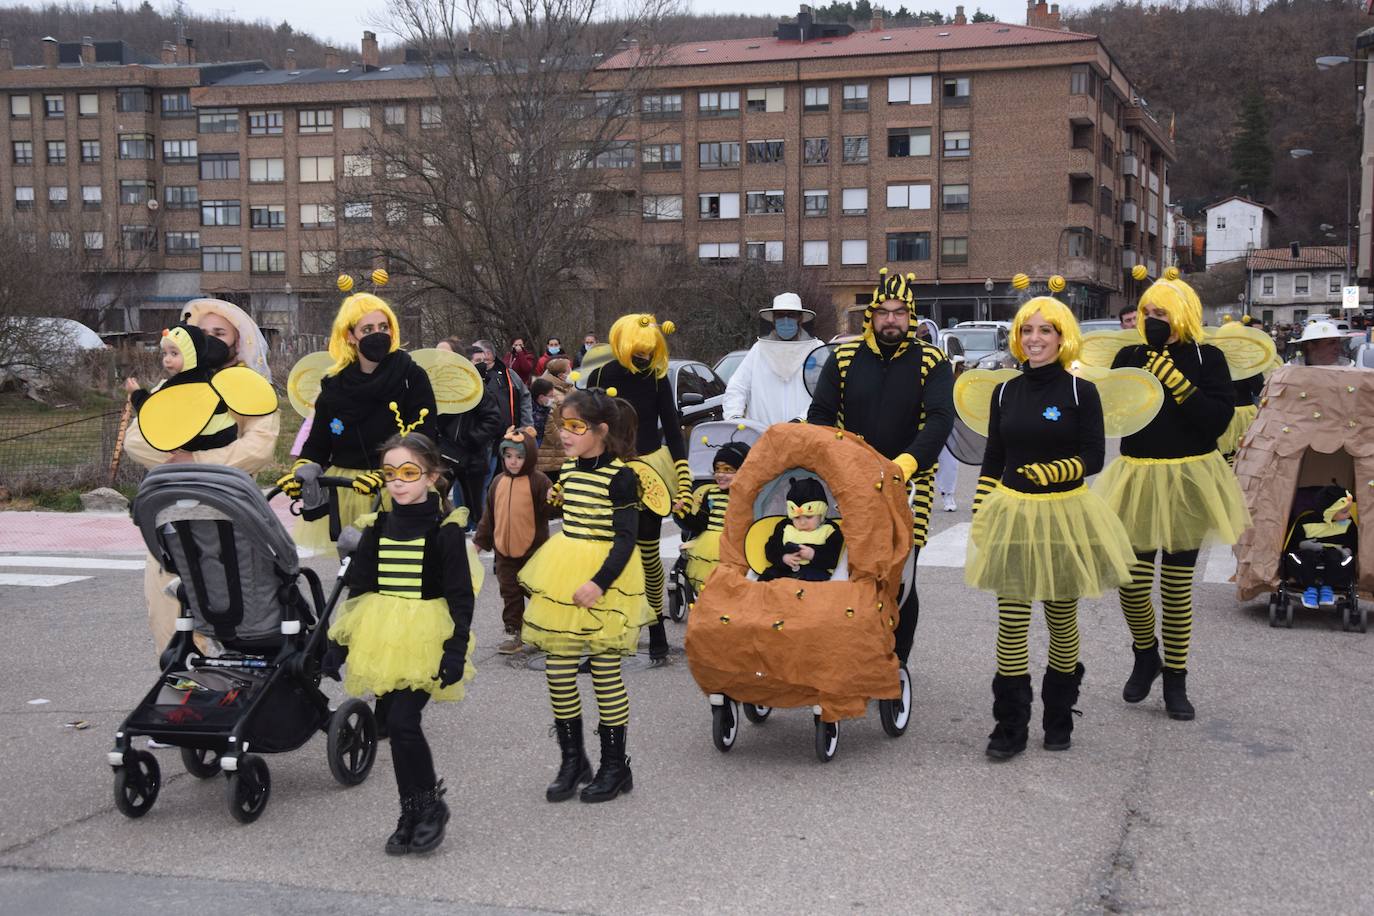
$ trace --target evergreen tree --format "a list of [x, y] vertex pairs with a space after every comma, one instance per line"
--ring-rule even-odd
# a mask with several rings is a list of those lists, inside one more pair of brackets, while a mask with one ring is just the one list
[[1273, 152], [1269, 139], [1269, 122], [1263, 97], [1257, 90], [1251, 90], [1244, 99], [1236, 122], [1230, 157], [1233, 191], [1245, 194], [1258, 201], [1265, 201], [1272, 176]]
[[991, 14], [985, 13], [980, 9], [977, 9], [972, 17], [971, 22], [975, 23], [986, 22], [996, 22], [996, 17]]

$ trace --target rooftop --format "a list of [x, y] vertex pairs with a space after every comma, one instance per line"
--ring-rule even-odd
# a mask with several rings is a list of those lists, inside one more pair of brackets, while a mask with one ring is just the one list
[[1343, 246], [1299, 246], [1299, 258], [1293, 258], [1290, 247], [1258, 249], [1250, 253], [1247, 260], [1247, 269], [1277, 271], [1318, 269], [1323, 268], [1347, 268], [1345, 253]]

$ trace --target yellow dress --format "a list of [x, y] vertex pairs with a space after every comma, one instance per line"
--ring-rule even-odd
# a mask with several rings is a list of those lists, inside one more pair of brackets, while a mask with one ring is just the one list
[[706, 529], [693, 540], [682, 545], [682, 554], [687, 557], [686, 573], [696, 593], [700, 594], [708, 577], [720, 561], [720, 542], [729, 501], [729, 492], [714, 484], [705, 484], [694, 493], [694, 511], [699, 513], [704, 506], [710, 510]]

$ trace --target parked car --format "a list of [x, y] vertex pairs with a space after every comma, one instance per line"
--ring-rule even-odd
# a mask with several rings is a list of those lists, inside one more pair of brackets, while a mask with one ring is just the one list
[[702, 421], [723, 419], [723, 402], [726, 384], [711, 367], [699, 361], [670, 359], [668, 375], [685, 432]]
[[728, 384], [732, 376], [748, 353], [748, 350], [734, 350], [721, 357], [714, 366], [714, 372], [722, 381]]
[[1113, 318], [1111, 319], [1091, 319], [1080, 322], [1079, 326], [1082, 334], [1086, 334], [1099, 331], [1113, 331], [1122, 330], [1118, 319]]
[[[943, 338], [947, 341], [951, 339], [957, 341], [968, 367], [986, 369], [1013, 368], [1018, 364], [1009, 351], [1009, 329], [1004, 322], [997, 323], [979, 322], [959, 325], [943, 332]], [[948, 353], [949, 347], [947, 342], [946, 347]]]

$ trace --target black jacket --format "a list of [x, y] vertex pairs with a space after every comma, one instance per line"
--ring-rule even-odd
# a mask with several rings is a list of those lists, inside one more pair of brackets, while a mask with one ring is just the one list
[[438, 446], [446, 463], [457, 475], [465, 475], [486, 467], [494, 442], [503, 435], [509, 424], [504, 423], [496, 399], [490, 389], [485, 389], [479, 403], [465, 413], [440, 415], [438, 422]]
[[486, 390], [491, 396], [498, 410], [500, 421], [500, 434], [510, 427], [520, 425], [521, 409], [525, 389], [516, 379], [512, 378], [510, 369], [498, 358], [493, 366], [487, 370], [483, 378]]
[[[1176, 368], [1198, 389], [1180, 405], [1166, 389], [1162, 407], [1154, 419], [1140, 432], [1122, 438], [1121, 455], [1139, 458], [1177, 458], [1203, 455], [1217, 450], [1217, 440], [1225, 431], [1233, 416], [1236, 393], [1225, 358], [1220, 350], [1212, 345], [1180, 342], [1168, 346], [1167, 351]], [[1112, 367], [1144, 367], [1149, 358], [1146, 345], [1133, 345], [1119, 350]]]
[[589, 387], [615, 388], [618, 397], [629, 402], [635, 408], [638, 424], [635, 448], [639, 455], [647, 455], [666, 445], [674, 461], [686, 458], [686, 449], [681, 427], [681, 418], [675, 402], [671, 383], [667, 377], [658, 378], [651, 371], [640, 372], [629, 370], [615, 360], [593, 371], [588, 380]]
[[437, 408], [431, 384], [425, 372], [406, 352], [398, 350], [386, 356], [372, 373], [363, 373], [356, 362], [324, 380], [316, 404], [311, 431], [301, 451], [301, 457], [327, 467], [331, 465], [349, 469], [374, 469], [380, 466], [379, 449], [385, 441], [399, 432], [397, 420], [389, 405], [394, 400], [407, 426], [416, 422], [422, 409], [428, 412], [414, 431], [435, 439]]

